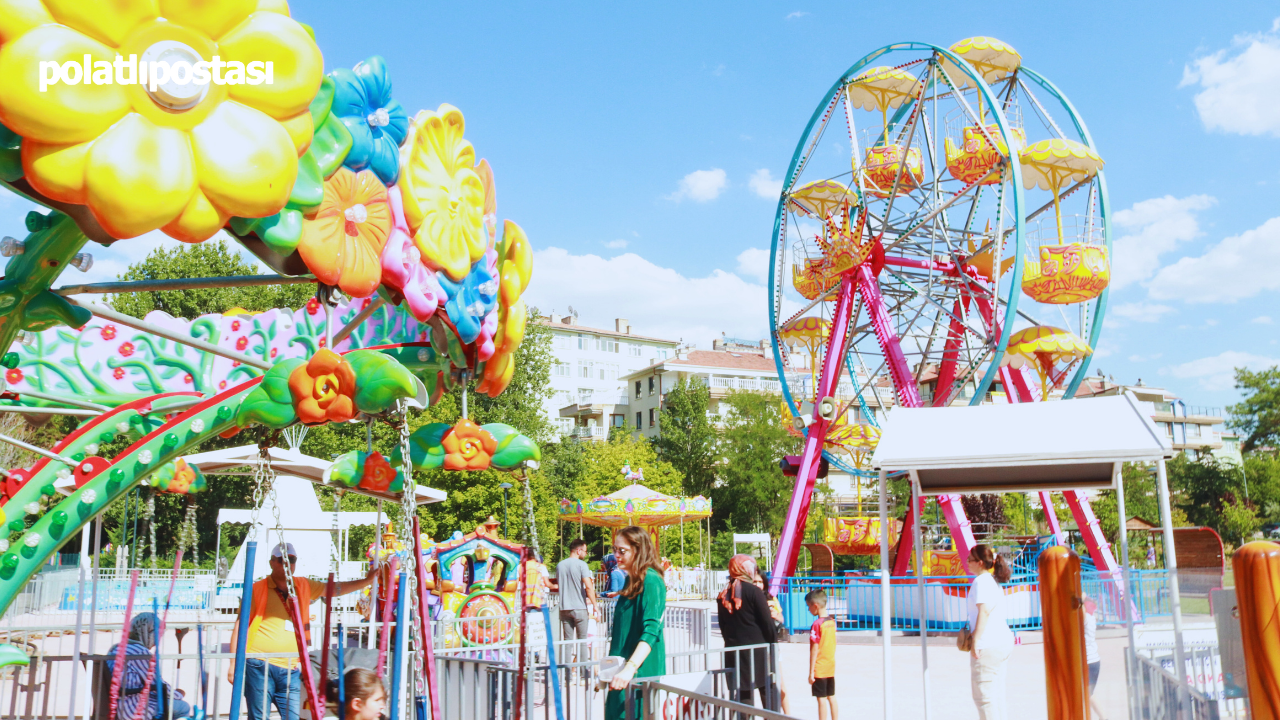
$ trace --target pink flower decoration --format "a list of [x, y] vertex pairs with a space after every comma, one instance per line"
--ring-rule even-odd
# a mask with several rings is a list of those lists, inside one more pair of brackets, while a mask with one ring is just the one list
[[420, 253], [414, 243], [404, 216], [401, 192], [398, 186], [393, 186], [388, 189], [388, 198], [392, 211], [393, 227], [381, 257], [384, 284], [402, 293], [413, 317], [420, 322], [427, 322], [443, 303], [445, 295], [434, 273], [423, 263]]

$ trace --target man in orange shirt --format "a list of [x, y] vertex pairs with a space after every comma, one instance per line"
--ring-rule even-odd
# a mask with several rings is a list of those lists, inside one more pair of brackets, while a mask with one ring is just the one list
[[[300, 661], [294, 627], [284, 602], [288, 592], [288, 577], [296, 566], [296, 551], [292, 543], [286, 543], [283, 551], [279, 543], [273, 547], [270, 563], [271, 575], [253, 583], [246, 653], [293, 653], [293, 657], [247, 659], [244, 688], [249, 720], [262, 720], [267, 714], [264, 690], [268, 700], [274, 704], [282, 720], [297, 720], [301, 685]], [[312, 599], [324, 597], [327, 583], [294, 576], [293, 581], [305, 638], [310, 641], [310, 606]], [[369, 574], [363, 579], [335, 583], [335, 597], [360, 590], [370, 585], [378, 570], [372, 563]], [[234, 682], [234, 662], [228, 670], [228, 682]], [[231, 638], [237, 637], [239, 617], [232, 630]]]
[[811, 628], [810, 639], [810, 665], [809, 682], [812, 687], [812, 694], [818, 701], [819, 720], [837, 720], [837, 702], [834, 696], [834, 668], [836, 637], [836, 624], [834, 618], [827, 615], [827, 596], [823, 590], [819, 589], [808, 593], [805, 598], [809, 611], [817, 617]]

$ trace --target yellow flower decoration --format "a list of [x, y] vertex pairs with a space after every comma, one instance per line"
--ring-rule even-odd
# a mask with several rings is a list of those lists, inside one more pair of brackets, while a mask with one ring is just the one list
[[476, 387], [477, 391], [495, 398], [505, 390], [513, 376], [515, 367], [514, 355], [523, 339], [527, 321], [527, 309], [521, 295], [527, 287], [531, 277], [532, 265], [532, 250], [526, 235], [520, 226], [509, 220], [504, 220], [503, 243], [499, 269], [500, 278], [499, 293], [499, 324], [494, 338], [495, 350], [493, 355], [485, 364], [481, 380]]
[[[310, 34], [289, 16], [285, 0], [113, 0], [107, 3], [78, 0], [0, 0], [0, 121], [22, 137], [23, 174], [34, 190], [55, 201], [87, 205], [100, 225], [115, 238], [129, 238], [157, 229], [182, 241], [199, 242], [219, 231], [231, 216], [264, 217], [278, 212], [287, 202], [297, 174], [299, 156], [310, 145], [313, 129], [308, 107], [322, 82], [323, 59]], [[132, 56], [151, 61], [211, 62], [216, 55], [224, 63], [272, 62], [272, 84], [161, 84], [154, 93], [142, 84], [51, 84], [41, 93], [41, 61], [113, 63], [118, 53], [126, 64]], [[136, 78], [136, 69], [111, 68], [112, 77]], [[108, 66], [100, 65], [93, 72], [104, 81]], [[240, 79], [228, 68], [219, 68], [230, 80]]]
[[445, 272], [454, 282], [460, 282], [468, 273], [472, 264], [482, 257], [487, 247], [488, 237], [484, 227], [485, 186], [476, 169], [475, 151], [471, 143], [463, 138], [465, 123], [461, 110], [444, 103], [436, 112], [421, 110], [411, 123], [408, 136], [401, 149], [401, 176], [399, 180], [403, 193], [405, 216], [423, 260], [431, 267]]

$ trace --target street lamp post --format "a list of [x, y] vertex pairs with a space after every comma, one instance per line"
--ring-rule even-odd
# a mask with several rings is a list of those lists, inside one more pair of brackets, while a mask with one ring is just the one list
[[508, 532], [508, 501], [509, 489], [513, 487], [512, 484], [504, 482], [499, 486], [503, 491], [503, 510], [504, 514], [503, 525], [503, 535], [504, 539], [509, 539]]

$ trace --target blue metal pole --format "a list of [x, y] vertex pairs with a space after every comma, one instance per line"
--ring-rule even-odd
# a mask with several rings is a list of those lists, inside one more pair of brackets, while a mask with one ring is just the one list
[[242, 596], [238, 618], [230, 715], [230, 720], [239, 720], [246, 661], [245, 657], [251, 609], [250, 607], [252, 594], [253, 574], [257, 544], [256, 540], [250, 540], [246, 545], [246, 559], [242, 589]]
[[204, 650], [203, 641], [203, 625], [197, 624], [198, 658], [201, 693], [201, 712], [202, 716], [207, 716], [207, 706], [208, 674], [205, 668]]
[[542, 609], [545, 624], [548, 649], [549, 669], [548, 671], [551, 677], [555, 702], [557, 720], [564, 720], [563, 703], [562, 699], [556, 658], [552, 623], [549, 608], [544, 602]]
[[337, 626], [338, 633], [337, 644], [337, 658], [338, 688], [338, 703], [337, 716], [338, 720], [345, 720], [345, 678], [344, 655], [344, 632], [342, 623], [340, 621]]
[[400, 719], [400, 703], [402, 676], [402, 661], [407, 639], [407, 631], [410, 624], [406, 619], [407, 581], [407, 571], [402, 569], [399, 573], [398, 580], [398, 593], [396, 607], [395, 647], [392, 659], [392, 682], [390, 693], [389, 718], [396, 720]]

